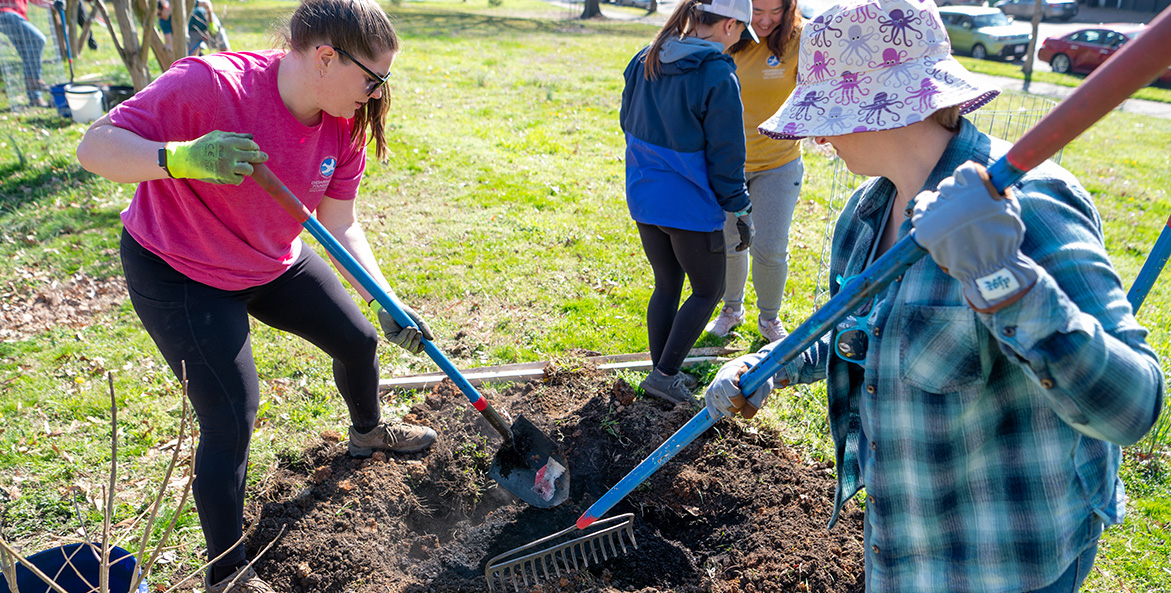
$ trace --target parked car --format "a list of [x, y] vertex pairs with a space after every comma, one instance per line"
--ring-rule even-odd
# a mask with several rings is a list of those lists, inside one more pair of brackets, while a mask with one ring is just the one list
[[[1064, 35], [1046, 38], [1038, 51], [1038, 58], [1049, 63], [1054, 72], [1063, 73], [1090, 73], [1113, 55], [1126, 43], [1141, 34], [1146, 28], [1141, 25], [1126, 24], [1122, 25], [1100, 25], [1071, 32]], [[1171, 85], [1171, 67], [1157, 80], [1160, 84]]]
[[959, 6], [986, 6], [985, 0], [939, 0], [937, 3], [939, 7], [956, 5]]
[[939, 12], [949, 36], [953, 51], [968, 53], [973, 57], [979, 59], [999, 58], [1007, 60], [1025, 57], [1032, 34], [1032, 27], [1022, 22], [1015, 22], [998, 9], [987, 7], [940, 7]]
[[[1042, 20], [1054, 19], [1068, 21], [1078, 14], [1078, 4], [1076, 0], [1042, 0]], [[1032, 19], [1036, 4], [1035, 0], [999, 0], [993, 6], [1008, 15], [1030, 20]]]
[[835, 4], [835, 0], [798, 0], [798, 9], [802, 17], [807, 20], [811, 20]]

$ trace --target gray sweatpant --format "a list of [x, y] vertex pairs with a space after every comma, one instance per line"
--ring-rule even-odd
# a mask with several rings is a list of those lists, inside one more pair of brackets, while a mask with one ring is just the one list
[[760, 319], [769, 320], [776, 318], [783, 300], [783, 295], [788, 273], [788, 250], [790, 227], [801, 188], [804, 169], [802, 158], [798, 158], [780, 167], [746, 174], [755, 231], [753, 242], [749, 250], [738, 252], [734, 248], [740, 243], [735, 216], [727, 212], [724, 230], [726, 245], [726, 286], [723, 298], [724, 305], [742, 310], [749, 267], [749, 252], [752, 259], [752, 272]]

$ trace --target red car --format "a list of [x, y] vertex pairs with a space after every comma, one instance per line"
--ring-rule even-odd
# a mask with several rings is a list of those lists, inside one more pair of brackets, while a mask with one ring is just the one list
[[[1050, 37], [1045, 39], [1037, 54], [1038, 58], [1049, 63], [1054, 72], [1063, 73], [1088, 73], [1092, 71], [1120, 49], [1122, 45], [1144, 32], [1144, 25], [1127, 25], [1099, 25], [1095, 27], [1078, 30], [1058, 37]], [[1171, 85], [1171, 67], [1157, 81], [1162, 84]]]

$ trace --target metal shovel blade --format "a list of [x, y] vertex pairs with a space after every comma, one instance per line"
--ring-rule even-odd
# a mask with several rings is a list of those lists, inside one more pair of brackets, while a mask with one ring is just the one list
[[503, 487], [526, 503], [539, 508], [549, 508], [559, 505], [567, 499], [569, 494], [569, 474], [565, 458], [556, 444], [522, 415], [518, 415], [511, 427], [512, 437], [511, 445], [506, 443], [494, 456], [488, 475]]

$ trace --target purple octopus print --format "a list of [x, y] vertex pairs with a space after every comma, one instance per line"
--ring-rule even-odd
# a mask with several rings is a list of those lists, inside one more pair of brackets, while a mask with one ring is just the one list
[[919, 16], [909, 13], [905, 13], [900, 9], [892, 9], [889, 14], [889, 18], [880, 15], [878, 19], [880, 33], [884, 33], [883, 42], [911, 47], [912, 42], [908, 37], [908, 32], [914, 32], [919, 40], [923, 40], [923, 32], [913, 27], [924, 20]]
[[934, 103], [933, 99], [937, 95], [941, 93], [940, 89], [936, 86], [935, 81], [931, 78], [924, 78], [920, 81], [920, 85], [917, 89], [913, 86], [907, 87], [908, 94], [905, 100], [919, 99], [918, 111], [925, 112], [931, 110]]
[[793, 104], [795, 108], [793, 115], [793, 119], [802, 119], [806, 121], [811, 121], [813, 116], [809, 111], [814, 108], [820, 115], [825, 113], [825, 109], [819, 106], [818, 103], [827, 103], [829, 100], [825, 93], [811, 90], [806, 93], [801, 99]]
[[845, 50], [842, 54], [842, 62], [847, 65], [852, 65], [856, 64], [860, 66], [867, 63], [873, 55], [878, 49], [877, 45], [871, 46], [870, 40], [878, 35], [872, 32], [863, 34], [863, 30], [861, 26], [857, 25], [851, 25], [847, 30], [846, 38], [844, 42], [845, 46]]
[[828, 53], [818, 50], [813, 51], [813, 57], [808, 74], [809, 81], [816, 82], [821, 82], [828, 78], [835, 76], [834, 71], [830, 68], [836, 63], [836, 59], [829, 57]]
[[842, 30], [833, 27], [832, 18], [827, 19], [824, 14], [816, 17], [810, 25], [811, 29], [810, 42], [812, 46], [829, 48], [832, 41], [829, 36], [831, 32], [835, 34], [834, 40], [842, 38]]
[[896, 121], [902, 118], [889, 108], [894, 107], [902, 107], [906, 104], [902, 101], [898, 100], [897, 95], [889, 95], [883, 91], [875, 93], [873, 103], [860, 105], [859, 115], [865, 123], [872, 123], [877, 126], [882, 126], [886, 125], [883, 119], [884, 113], [890, 115]]
[[841, 100], [835, 101], [839, 104], [844, 105], [857, 102], [861, 98], [855, 98], [854, 92], [857, 92], [863, 96], [869, 95], [869, 91], [860, 85], [871, 82], [871, 77], [864, 75], [860, 78], [858, 74], [847, 71], [842, 72], [841, 79], [833, 83], [833, 88], [829, 93], [831, 99], [836, 91], [841, 91]]
[[831, 107], [822, 120], [822, 122], [818, 127], [818, 131], [825, 135], [831, 136], [844, 134], [849, 128], [846, 122], [845, 114], [841, 106], [836, 105]]

